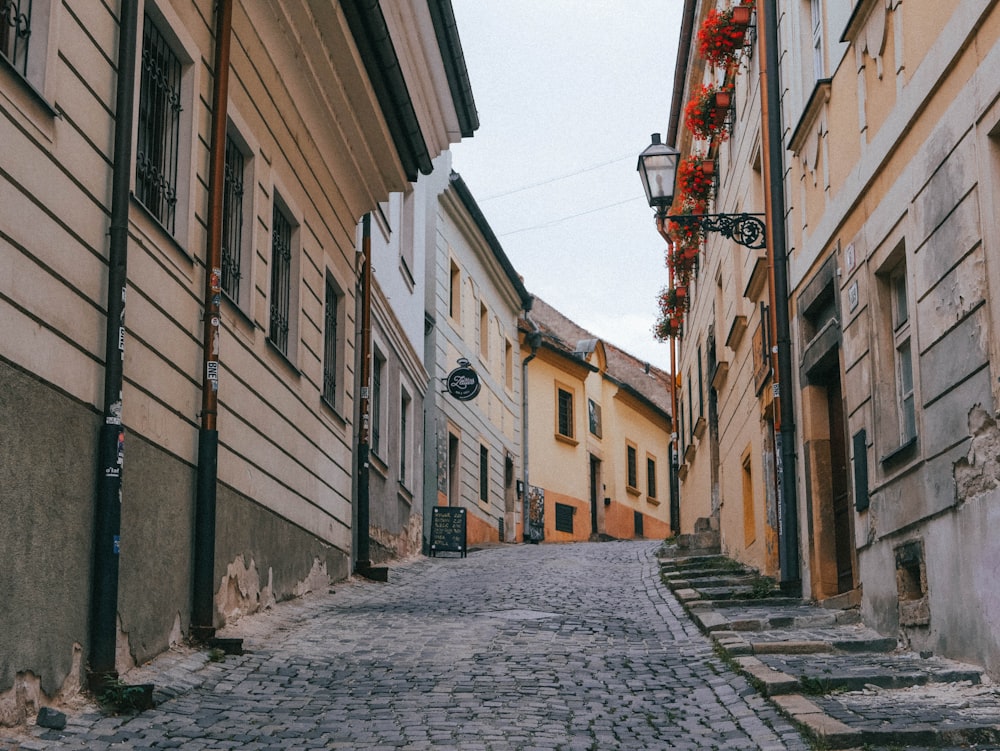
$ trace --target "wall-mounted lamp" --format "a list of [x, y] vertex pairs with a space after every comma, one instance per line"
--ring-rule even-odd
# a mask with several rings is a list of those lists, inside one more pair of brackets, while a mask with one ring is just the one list
[[[650, 207], [656, 209], [657, 219], [666, 219], [673, 202], [680, 151], [662, 143], [660, 133], [654, 133], [651, 138], [652, 142], [639, 156], [637, 169]], [[684, 227], [696, 226], [704, 232], [717, 232], [747, 248], [758, 249], [766, 247], [765, 225], [758, 214], [739, 213], [735, 214], [688, 214], [681, 213], [668, 216], [670, 221]]]

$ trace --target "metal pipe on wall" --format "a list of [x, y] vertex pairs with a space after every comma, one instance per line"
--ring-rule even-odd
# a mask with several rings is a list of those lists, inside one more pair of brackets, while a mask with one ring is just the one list
[[207, 640], [215, 634], [214, 580], [218, 459], [218, 406], [222, 255], [222, 228], [223, 224], [228, 92], [232, 20], [232, 0], [219, 0], [216, 10], [216, 40], [214, 60], [215, 77], [214, 81], [209, 181], [208, 232], [205, 267], [203, 341], [202, 402], [196, 489], [192, 589], [191, 635], [196, 639]]
[[116, 664], [118, 589], [122, 480], [125, 432], [122, 414], [123, 358], [125, 335], [125, 313], [133, 121], [138, 29], [137, 0], [122, 0], [119, 21], [118, 74], [116, 88], [115, 128], [109, 242], [107, 312], [105, 346], [104, 412], [98, 440], [99, 463], [95, 504], [95, 519], [89, 629], [90, 644], [88, 681], [92, 689], [100, 691], [106, 683], [117, 678]]

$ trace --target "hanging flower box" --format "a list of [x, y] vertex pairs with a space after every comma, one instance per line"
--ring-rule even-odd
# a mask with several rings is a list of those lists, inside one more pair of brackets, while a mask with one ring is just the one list
[[716, 167], [715, 161], [711, 159], [702, 159], [699, 164], [699, 167], [704, 175], [710, 176], [714, 176]]
[[[704, 156], [700, 154], [693, 154], [681, 160], [677, 170], [677, 189], [682, 199], [679, 205], [684, 206], [691, 206], [693, 213], [705, 213], [714, 190], [714, 182], [711, 173], [706, 173], [703, 166], [704, 162]], [[708, 164], [713, 164], [710, 160]]]
[[675, 296], [678, 301], [684, 301], [687, 297], [687, 287], [683, 285], [678, 285], [680, 286], [675, 287]]
[[752, 5], [742, 4], [722, 10], [710, 10], [698, 32], [698, 52], [708, 62], [716, 67], [728, 69], [735, 65], [739, 51], [743, 47], [752, 12]]
[[[692, 134], [698, 138], [716, 144], [728, 138], [728, 107], [731, 100], [732, 86], [726, 86], [720, 87], [713, 84], [707, 84], [702, 86], [685, 107], [685, 125]], [[719, 93], [724, 95], [721, 99], [727, 101], [724, 106], [720, 107]], [[731, 98], [726, 100], [726, 96]]]
[[722, 89], [715, 92], [715, 106], [717, 110], [728, 110], [732, 102], [731, 90]]

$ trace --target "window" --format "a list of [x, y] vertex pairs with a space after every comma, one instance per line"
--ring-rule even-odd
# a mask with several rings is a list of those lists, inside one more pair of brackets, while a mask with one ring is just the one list
[[702, 350], [699, 345], [697, 353], [698, 357], [697, 367], [698, 373], [698, 391], [699, 395], [698, 404], [699, 408], [698, 413], [700, 418], [704, 416], [704, 388], [703, 369]]
[[596, 437], [602, 437], [602, 415], [601, 406], [593, 400], [588, 399], [588, 414], [589, 432]]
[[401, 270], [407, 283], [412, 287], [413, 283], [415, 231], [414, 227], [415, 217], [415, 204], [414, 195], [412, 190], [402, 195], [401, 218], [398, 247], [399, 247]]
[[897, 405], [899, 416], [900, 445], [904, 445], [916, 437], [916, 425], [910, 327], [905, 261], [899, 263], [888, 276], [891, 294], [893, 339], [894, 343]]
[[370, 409], [370, 449], [377, 456], [381, 454], [381, 433], [383, 409], [383, 380], [385, 368], [385, 359], [376, 352], [372, 359], [372, 385], [369, 403]]
[[573, 506], [556, 502], [555, 505], [555, 530], [558, 531], [573, 534], [573, 521], [575, 510]]
[[650, 499], [657, 499], [656, 463], [655, 457], [647, 456], [647, 497]]
[[411, 439], [410, 432], [411, 414], [411, 398], [404, 389], [401, 394], [400, 405], [400, 443], [399, 482], [406, 487], [409, 483], [409, 475], [410, 463], [409, 459]]
[[810, 12], [812, 39], [813, 60], [814, 70], [814, 78], [818, 80], [825, 77], [825, 69], [823, 45], [823, 11], [822, 0], [810, 0]]
[[481, 502], [488, 503], [489, 499], [489, 450], [485, 445], [480, 445], [479, 470], [479, 498]]
[[32, 26], [32, 0], [0, 0], [0, 54], [24, 77], [28, 77], [28, 53], [33, 31]]
[[338, 354], [342, 295], [331, 279], [327, 278], [325, 286], [324, 305], [324, 330], [323, 373], [322, 396], [331, 406], [337, 406], [338, 380], [340, 361]]
[[573, 400], [573, 396], [572, 392], [561, 388], [557, 388], [557, 434], [569, 438], [574, 438]]
[[147, 13], [144, 20], [140, 76], [140, 89], [136, 151], [136, 199], [173, 235], [176, 229], [176, 215], [178, 200], [178, 169], [181, 138], [181, 84], [182, 68], [180, 60]]
[[452, 260], [450, 264], [449, 285], [449, 314], [452, 319], [457, 322], [461, 322], [461, 274], [458, 265]]
[[293, 224], [275, 200], [272, 215], [271, 293], [269, 327], [269, 339], [282, 354], [289, 356], [289, 340], [292, 284], [292, 256]]
[[480, 304], [479, 323], [479, 345], [481, 358], [488, 363], [489, 359], [489, 316], [487, 306], [481, 300]]
[[231, 135], [227, 135], [225, 153], [221, 250], [222, 262], [222, 289], [238, 307], [241, 302], [241, 283], [243, 279], [243, 234], [245, 214], [244, 209], [244, 181], [247, 160], [240, 146]]
[[751, 449], [747, 448], [742, 459], [742, 493], [743, 511], [744, 545], [748, 546], [756, 540], [756, 524], [754, 506], [754, 492], [751, 459]]
[[627, 472], [627, 488], [635, 490], [638, 488], [638, 472], [637, 449], [633, 444], [627, 444], [627, 462], [626, 466]]
[[514, 357], [513, 344], [509, 339], [505, 339], [504, 356], [504, 364], [505, 384], [507, 389], [513, 389], [514, 385]]

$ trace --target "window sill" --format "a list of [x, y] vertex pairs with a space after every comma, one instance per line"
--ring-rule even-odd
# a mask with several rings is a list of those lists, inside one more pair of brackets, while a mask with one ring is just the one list
[[901, 463], [914, 457], [918, 443], [918, 437], [914, 436], [913, 438], [888, 452], [880, 458], [880, 463], [887, 468]]
[[9, 62], [6, 57], [0, 55], [0, 70], [8, 76], [18, 86], [26, 92], [33, 103], [42, 110], [41, 114], [51, 119], [62, 116], [60, 111], [51, 103], [46, 98], [38, 88]]
[[626, 491], [629, 495], [638, 497], [642, 495], [641, 491], [636, 487], [628, 485], [626, 487]]
[[398, 495], [402, 500], [412, 506], [413, 496], [411, 489], [401, 482], [400, 482], [397, 489]]
[[320, 401], [325, 409], [335, 420], [339, 427], [344, 428], [348, 424], [337, 408], [334, 403], [324, 396], [320, 395]]
[[286, 354], [267, 336], [266, 341], [267, 347], [281, 362], [296, 378], [301, 377], [301, 372], [292, 362]]
[[145, 221], [140, 225], [135, 214], [129, 215], [136, 227], [140, 229], [155, 247], [161, 248], [165, 245], [172, 247], [188, 261], [193, 263], [194, 258], [188, 251], [167, 228], [136, 196], [134, 192], [130, 192], [130, 204]]
[[659, 506], [661, 502], [660, 501], [659, 499], [655, 497], [647, 496], [646, 500], [650, 504], [654, 506]]
[[557, 432], [554, 436], [556, 440], [567, 444], [573, 446], [579, 445], [579, 441], [572, 437], [563, 435], [563, 434]]

